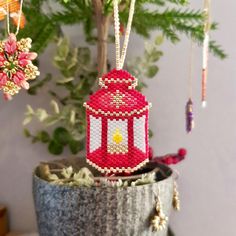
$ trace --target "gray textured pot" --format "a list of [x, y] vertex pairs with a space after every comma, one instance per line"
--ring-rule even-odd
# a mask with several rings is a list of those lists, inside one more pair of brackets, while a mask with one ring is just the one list
[[[160, 190], [159, 195], [162, 202], [164, 213], [169, 216], [172, 204], [173, 188], [173, 182], [172, 171], [168, 167], [160, 165], [162, 171], [167, 177], [156, 183], [133, 187], [123, 188], [107, 188], [95, 187], [91, 188], [81, 187], [72, 187], [55, 185], [43, 180], [37, 176], [37, 167], [33, 177], [33, 190], [36, 214], [37, 218], [38, 228], [40, 236], [147, 236], [151, 235], [160, 236], [167, 236], [167, 230], [159, 232], [153, 232], [149, 222], [153, 216], [155, 205], [155, 196], [158, 192], [158, 185]], [[164, 178], [159, 175], [158, 178]]]

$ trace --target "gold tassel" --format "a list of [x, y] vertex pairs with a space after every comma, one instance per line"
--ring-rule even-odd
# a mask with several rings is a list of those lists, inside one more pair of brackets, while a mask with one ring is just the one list
[[168, 221], [168, 217], [163, 213], [162, 208], [161, 202], [159, 196], [157, 198], [155, 210], [156, 210], [156, 214], [154, 216], [151, 221], [151, 224], [153, 228], [153, 231], [161, 231], [165, 229], [166, 229], [166, 228]]

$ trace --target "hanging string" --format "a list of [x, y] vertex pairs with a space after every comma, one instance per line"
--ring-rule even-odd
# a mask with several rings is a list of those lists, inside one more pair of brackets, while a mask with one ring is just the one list
[[[20, 3], [20, 8], [18, 14], [18, 19], [17, 26], [15, 34], [16, 36], [19, 33], [21, 20], [22, 14], [23, 0], [21, 0]], [[7, 1], [6, 5], [7, 9], [7, 30], [8, 36], [11, 32], [10, 31], [10, 15], [9, 4], [9, 0], [5, 0]]]
[[204, 15], [205, 19], [204, 28], [204, 33], [203, 50], [203, 54], [202, 77], [202, 106], [205, 107], [206, 107], [206, 91], [208, 72], [208, 62], [209, 46], [210, 36], [209, 34], [211, 26], [211, 19], [210, 9], [211, 1], [209, 0], [204, 0]]
[[193, 109], [192, 92], [192, 87], [193, 69], [193, 62], [194, 54], [193, 41], [191, 40], [190, 52], [189, 67], [189, 80], [188, 84], [189, 94], [189, 98], [186, 104], [186, 123], [186, 129], [187, 133], [189, 133], [193, 130], [195, 125], [194, 122]]
[[135, 0], [131, 0], [129, 12], [129, 15], [126, 29], [125, 36], [122, 49], [121, 56], [120, 53], [120, 28], [119, 15], [118, 4], [118, 0], [114, 0], [114, 21], [115, 35], [116, 53], [116, 69], [121, 70], [123, 67], [126, 55], [128, 44], [131, 28], [133, 17], [135, 5]]
[[188, 85], [189, 93], [189, 98], [192, 98], [192, 86], [193, 72], [193, 68], [194, 60], [193, 62], [194, 56], [193, 57], [194, 51], [193, 42], [191, 39], [190, 47], [190, 51], [189, 66], [189, 79], [188, 77], [189, 81]]

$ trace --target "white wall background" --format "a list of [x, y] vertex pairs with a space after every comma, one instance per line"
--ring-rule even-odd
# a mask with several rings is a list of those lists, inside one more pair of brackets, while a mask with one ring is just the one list
[[[151, 141], [157, 155], [175, 151], [180, 147], [186, 147], [189, 153], [188, 159], [177, 167], [181, 175], [179, 181], [182, 203], [182, 212], [174, 213], [171, 219], [171, 224], [177, 236], [209, 236], [236, 235], [235, 222], [236, 200], [236, 176], [235, 172], [236, 166], [236, 79], [236, 49], [235, 45], [236, 39], [236, 31], [235, 27], [236, 17], [235, 12], [236, 4], [234, 0], [221, 1], [215, 0], [213, 4], [214, 19], [220, 23], [220, 28], [213, 36], [225, 49], [229, 55], [228, 59], [222, 62], [210, 55], [210, 67], [208, 89], [208, 106], [206, 110], [201, 109], [200, 102], [201, 49], [195, 49], [194, 84], [195, 118], [196, 128], [190, 136], [185, 134], [184, 109], [187, 98], [187, 86], [190, 42], [184, 38], [182, 42], [175, 46], [165, 42], [162, 48], [165, 54], [160, 63], [160, 72], [156, 79], [150, 80], [148, 90], [145, 91], [149, 99], [153, 104], [151, 115], [151, 127], [156, 135]], [[29, 140], [23, 138], [21, 125], [26, 104], [30, 104], [35, 107], [47, 105], [49, 101], [42, 90], [42, 96], [32, 97], [22, 93], [9, 103], [0, 100], [0, 202], [8, 205], [12, 229], [22, 231], [34, 231], [36, 227], [31, 191], [31, 174], [34, 167], [42, 160], [51, 160], [55, 158], [47, 153], [45, 146], [39, 144], [31, 145]], [[129, 59], [136, 55], [136, 49], [142, 47], [143, 41], [135, 36], [132, 36], [128, 55]], [[48, 72], [53, 49], [49, 49], [41, 59], [41, 72]], [[69, 29], [72, 38], [79, 42], [83, 35], [82, 31], [77, 32]], [[197, 7], [201, 7], [200, 2], [196, 0], [192, 3]], [[113, 50], [110, 57], [114, 57]]]

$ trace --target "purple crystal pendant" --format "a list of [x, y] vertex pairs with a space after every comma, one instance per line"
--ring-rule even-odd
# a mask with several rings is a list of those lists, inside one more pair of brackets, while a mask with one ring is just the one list
[[193, 103], [190, 97], [186, 105], [186, 129], [187, 133], [189, 133], [193, 130], [194, 126], [193, 108]]

